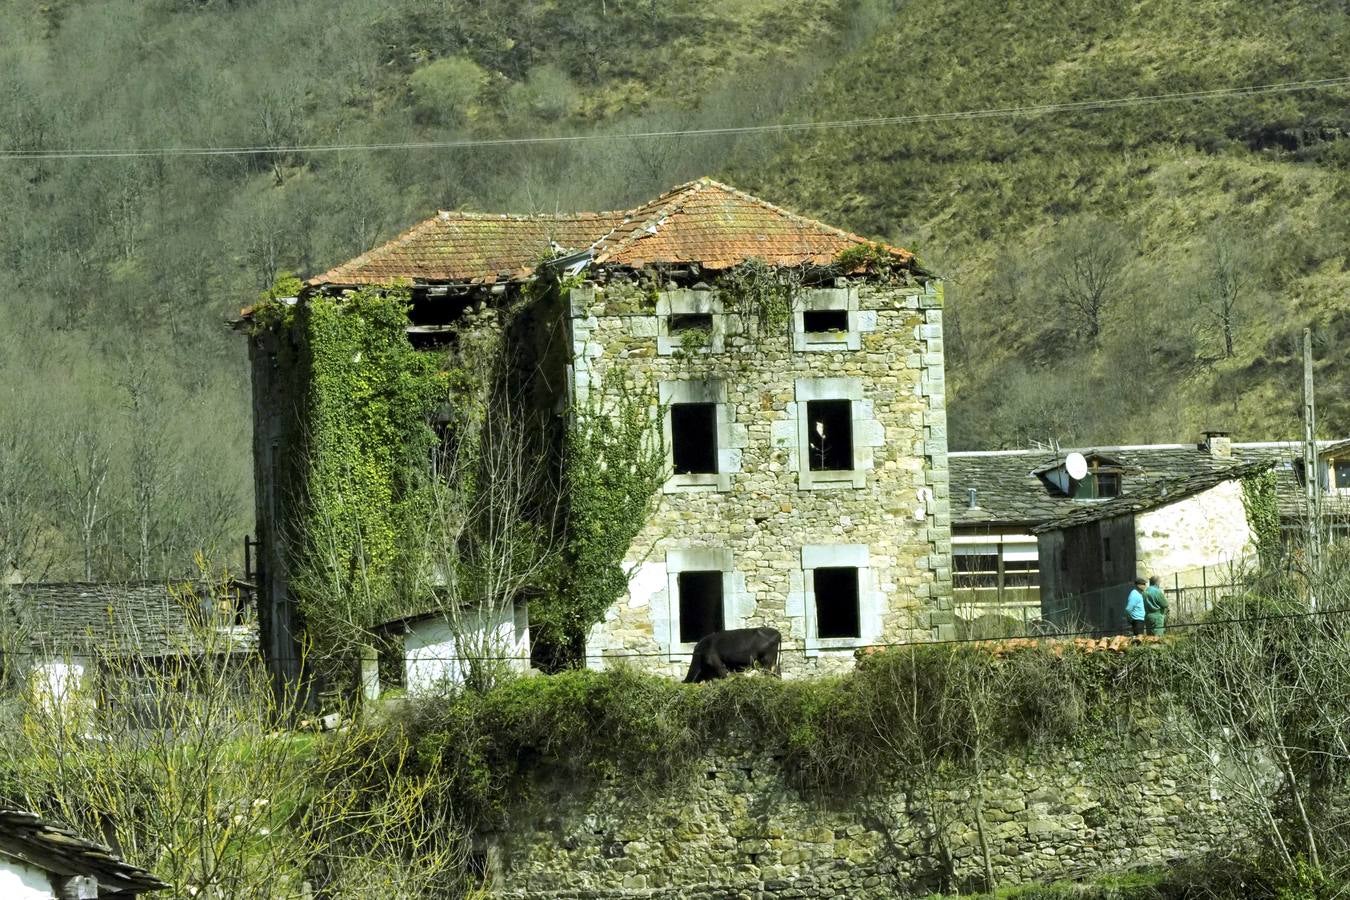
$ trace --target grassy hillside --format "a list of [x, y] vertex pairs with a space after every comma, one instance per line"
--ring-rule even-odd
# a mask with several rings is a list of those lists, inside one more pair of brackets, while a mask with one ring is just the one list
[[[1313, 325], [1318, 343], [1321, 411], [1327, 431], [1350, 431], [1341, 348], [1350, 328], [1350, 177], [1350, 93], [1341, 89], [1255, 98], [1230, 98], [1094, 112], [813, 133], [794, 138], [768, 166], [747, 166], [732, 176], [773, 196], [790, 197], [824, 217], [913, 246], [950, 280], [948, 338], [954, 446], [996, 446], [1053, 438], [1081, 442], [1176, 440], [1192, 437], [1201, 427], [1229, 427], [1244, 439], [1286, 437], [1296, 433], [1301, 375], [1295, 353], [1302, 326]], [[1029, 2], [1009, 7], [972, 0], [899, 5], [871, 42], [819, 79], [799, 112], [802, 119], [941, 112], [1194, 90], [1345, 75], [1350, 39], [1342, 3], [1159, 2], [1072, 4]], [[1058, 275], [1082, 248], [1082, 235], [1121, 246], [1119, 276], [1092, 342], [1081, 318], [1063, 306], [1065, 287]], [[1217, 270], [1237, 281], [1232, 357], [1213, 317]]]
[[[1304, 324], [1317, 329], [1325, 430], [1350, 432], [1350, 388], [1337, 351], [1350, 332], [1348, 91], [1338, 90], [1079, 113], [754, 137], [692, 137], [440, 150], [121, 159], [0, 160], [0, 274], [6, 285], [6, 328], [0, 338], [0, 413], [15, 426], [0, 436], [0, 554], [32, 573], [109, 577], [185, 570], [196, 547], [220, 559], [252, 525], [249, 432], [243, 341], [221, 323], [283, 271], [315, 272], [360, 252], [438, 207], [543, 211], [624, 206], [697, 174], [712, 174], [824, 219], [913, 247], [948, 278], [953, 446], [1180, 439], [1219, 425], [1247, 438], [1287, 436], [1297, 430], [1297, 340]], [[1260, 5], [1218, 1], [1079, 4], [872, 0], [590, 0], [572, 5], [550, 0], [6, 0], [0, 13], [0, 148], [271, 146], [595, 134], [961, 110], [1343, 75], [1350, 43], [1343, 4], [1307, 1]], [[1096, 335], [1070, 306], [1072, 262], [1096, 248], [1110, 269]], [[1227, 286], [1233, 299], [1231, 357], [1211, 308]]]

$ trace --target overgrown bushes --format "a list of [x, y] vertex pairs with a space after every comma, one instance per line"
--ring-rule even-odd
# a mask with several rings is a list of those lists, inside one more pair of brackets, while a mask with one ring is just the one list
[[1115, 727], [1117, 711], [1112, 685], [1128, 671], [1148, 671], [1156, 648], [1142, 647], [1123, 653], [1061, 654], [1030, 648], [997, 658], [981, 647], [915, 646], [868, 656], [854, 673], [827, 678], [785, 681], [749, 676], [694, 687], [620, 667], [603, 672], [574, 671], [547, 678], [519, 678], [486, 693], [468, 692], [414, 703], [403, 718], [403, 734], [423, 766], [440, 770], [456, 797], [458, 810], [478, 828], [500, 823], [514, 803], [528, 803], [550, 779], [571, 783], [616, 775], [646, 783], [677, 780], [693, 773], [704, 754], [758, 751], [781, 755], [788, 779], [800, 790], [822, 797], [845, 798], [881, 784], [902, 785], [922, 771], [947, 763], [969, 767], [978, 756], [1035, 746], [1061, 746], [1080, 738], [1088, 724]]

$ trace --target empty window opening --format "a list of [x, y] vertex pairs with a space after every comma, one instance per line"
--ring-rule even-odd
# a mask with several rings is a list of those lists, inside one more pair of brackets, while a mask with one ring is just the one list
[[1338, 460], [1333, 465], [1333, 469], [1334, 487], [1339, 490], [1346, 490], [1350, 489], [1350, 461], [1344, 460]]
[[673, 465], [674, 474], [717, 474], [717, 446], [716, 405], [712, 403], [675, 403], [670, 406]]
[[819, 638], [856, 638], [861, 637], [859, 599], [858, 569], [850, 567], [831, 567], [814, 569], [814, 586], [817, 632]]
[[671, 334], [690, 332], [711, 332], [713, 324], [712, 313], [687, 313], [685, 314], [671, 314], [668, 319], [668, 329]]
[[847, 471], [853, 469], [853, 449], [851, 403], [847, 400], [819, 400], [807, 402], [807, 412], [809, 427], [809, 470], [814, 471]]
[[724, 629], [723, 573], [719, 571], [687, 571], [678, 574], [680, 642], [693, 644], [708, 634]]
[[846, 310], [821, 310], [803, 312], [803, 326], [805, 332], [813, 333], [830, 332], [834, 331], [843, 332], [848, 330], [848, 314]]

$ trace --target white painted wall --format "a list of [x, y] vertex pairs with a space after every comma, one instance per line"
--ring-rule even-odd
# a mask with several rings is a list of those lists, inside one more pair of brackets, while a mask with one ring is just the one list
[[35, 662], [30, 675], [33, 689], [46, 708], [51, 709], [57, 706], [69, 707], [76, 701], [85, 685], [85, 679], [90, 667], [90, 660], [80, 656], [45, 659]]
[[7, 900], [53, 900], [56, 896], [52, 886], [49, 874], [45, 870], [4, 854], [0, 854], [0, 898]]
[[1241, 482], [1235, 479], [1174, 503], [1138, 514], [1135, 519], [1137, 564], [1138, 572], [1146, 576], [1158, 573], [1169, 588], [1176, 582], [1184, 587], [1201, 584], [1200, 568], [1221, 567], [1247, 559], [1255, 553], [1255, 544], [1242, 502]]
[[414, 621], [404, 639], [405, 671], [407, 692], [412, 695], [432, 694], [464, 683], [471, 661], [479, 657], [514, 657], [503, 664], [523, 673], [529, 666], [530, 644], [526, 607], [522, 604], [515, 609], [463, 611], [453, 625], [444, 616]]

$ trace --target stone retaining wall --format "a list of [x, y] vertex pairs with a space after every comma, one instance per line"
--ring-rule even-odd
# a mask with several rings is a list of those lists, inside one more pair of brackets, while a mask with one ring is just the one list
[[[518, 898], [727, 898], [890, 897], [927, 894], [949, 883], [977, 889], [984, 881], [973, 786], [950, 784], [937, 800], [886, 792], [841, 805], [804, 797], [785, 785], [781, 763], [768, 756], [747, 756], [710, 762], [685, 785], [648, 794], [618, 781], [586, 795], [560, 785], [541, 799], [545, 814], [487, 842], [495, 896]], [[1124, 751], [1108, 740], [1104, 749], [1063, 752], [1003, 763], [984, 780], [983, 816], [994, 869], [1003, 885], [1161, 862], [1232, 844], [1241, 838], [1218, 755], [1179, 753], [1145, 741], [1141, 749]]]

